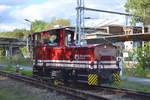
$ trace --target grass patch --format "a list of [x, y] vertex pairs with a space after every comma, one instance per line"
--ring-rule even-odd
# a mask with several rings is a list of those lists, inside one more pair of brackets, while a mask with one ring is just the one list
[[122, 81], [121, 79], [121, 83], [117, 85], [113, 84], [105, 84], [102, 86], [108, 86], [117, 88], [121, 88], [133, 90], [146, 92], [150, 92], [150, 85], [140, 84], [140, 83], [128, 81], [127, 79], [123, 79]]
[[124, 68], [123, 71], [125, 73], [122, 73], [126, 76], [132, 76], [137, 77], [150, 78], [150, 69], [143, 70], [142, 68]]
[[6, 56], [8, 57], [4, 56], [1, 56], [0, 59], [0, 64], [14, 65], [18, 65], [17, 64], [25, 66], [32, 66], [32, 60], [30, 59], [26, 59], [22, 57], [16, 56], [10, 57]]
[[[22, 75], [32, 76], [32, 71], [30, 70], [21, 70], [18, 72]], [[12, 71], [16, 72], [16, 68], [5, 66], [6, 67], [1, 66], [0, 69], [0, 70], [11, 71]]]
[[32, 71], [28, 70], [23, 70], [20, 72], [23, 76], [24, 75], [32, 76]]
[[16, 71], [16, 68], [9, 67], [5, 66], [7, 67], [0, 66], [1, 71], [2, 70], [11, 71]]

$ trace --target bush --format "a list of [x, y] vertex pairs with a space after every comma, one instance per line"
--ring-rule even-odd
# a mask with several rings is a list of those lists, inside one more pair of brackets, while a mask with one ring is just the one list
[[20, 49], [23, 55], [23, 56], [27, 55], [27, 49], [26, 51], [27, 47], [25, 46], [23, 47], [20, 48]]
[[0, 56], [4, 56], [5, 55], [5, 51], [4, 48], [0, 48]]
[[144, 44], [144, 47], [139, 48], [138, 47], [136, 51], [137, 53], [137, 62], [138, 62], [133, 70], [133, 68], [127, 68], [124, 70], [124, 74], [126, 75], [133, 76], [142, 77], [146, 77], [150, 78], [150, 43], [148, 42]]
[[124, 61], [132, 61], [132, 57], [124, 57]]
[[145, 46], [141, 48], [138, 48], [137, 51], [138, 55], [137, 59], [138, 63], [137, 67], [140, 68], [141, 68], [146, 71], [148, 69], [150, 69], [150, 43], [149, 42], [144, 44], [146, 45]]

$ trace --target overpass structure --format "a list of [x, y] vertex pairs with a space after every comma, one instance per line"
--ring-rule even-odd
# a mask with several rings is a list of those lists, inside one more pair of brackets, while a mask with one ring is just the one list
[[26, 46], [26, 41], [24, 41], [14, 38], [0, 38], [0, 48], [3, 48], [5, 51], [5, 56], [13, 56], [18, 55], [19, 56], [23, 56], [21, 51], [20, 48], [22, 46]]

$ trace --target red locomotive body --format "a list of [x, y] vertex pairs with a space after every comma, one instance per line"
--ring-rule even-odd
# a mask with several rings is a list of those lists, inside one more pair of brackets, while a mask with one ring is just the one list
[[84, 82], [89, 84], [90, 85], [98, 85], [102, 83], [110, 83], [118, 81], [119, 77], [120, 68], [119, 67], [116, 60], [116, 54], [117, 48], [109, 42], [103, 41], [97, 45], [77, 46], [74, 42], [74, 32], [66, 29], [67, 28], [62, 28], [58, 29], [54, 29], [47, 31], [33, 33], [32, 38], [33, 36], [33, 58], [34, 62], [33, 69], [33, 75], [51, 78], [51, 79], [62, 80], [66, 83], [73, 82], [73, 83], [80, 82]]

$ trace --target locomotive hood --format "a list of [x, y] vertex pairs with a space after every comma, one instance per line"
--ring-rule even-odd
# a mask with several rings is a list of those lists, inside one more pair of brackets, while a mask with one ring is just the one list
[[110, 43], [102, 43], [100, 44], [96, 46], [95, 45], [94, 51], [94, 55], [97, 60], [101, 60], [101, 57], [104, 56], [116, 56], [117, 49], [118, 48]]

